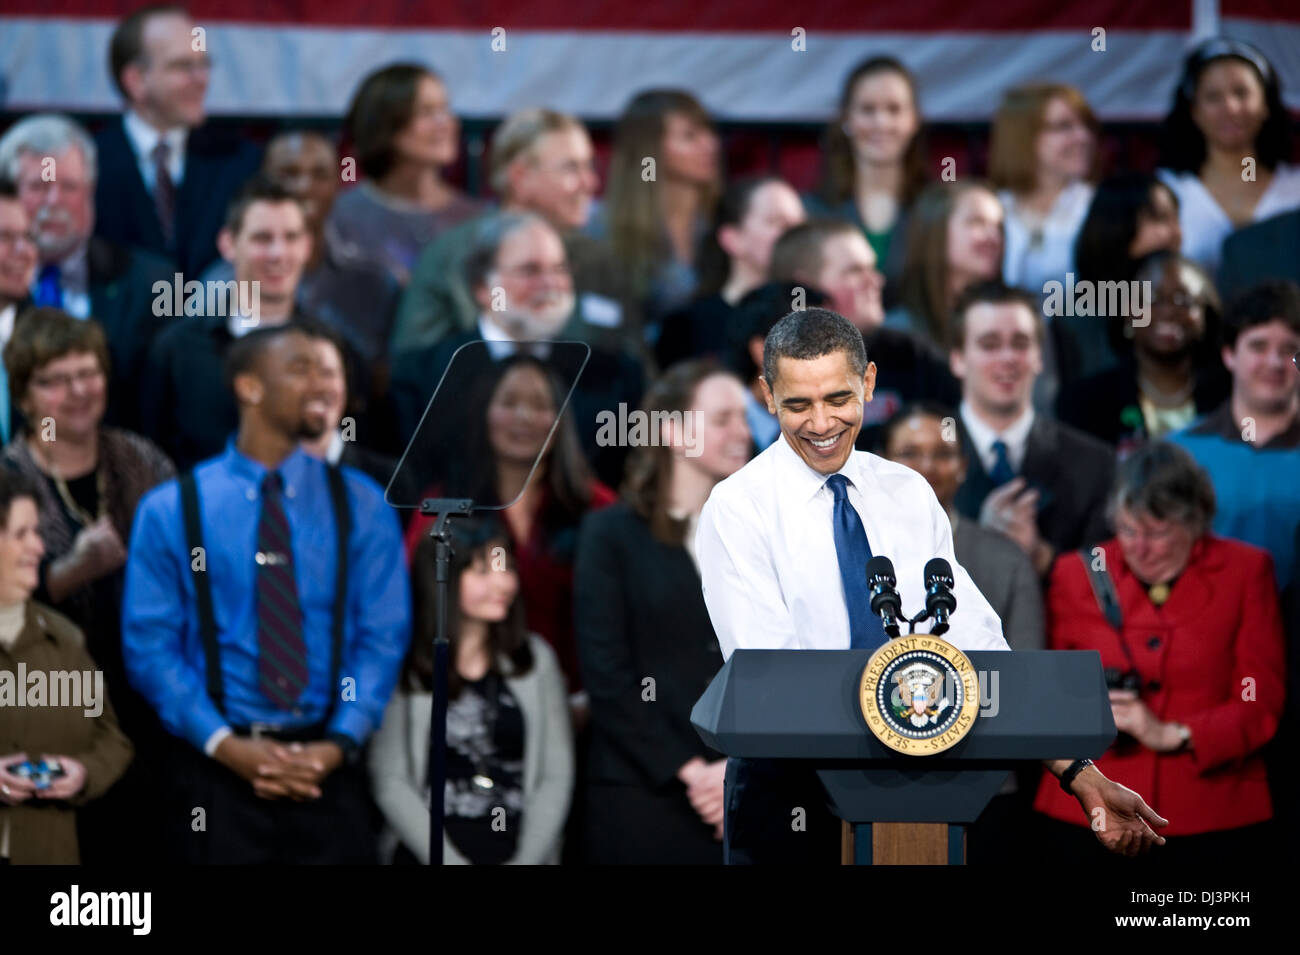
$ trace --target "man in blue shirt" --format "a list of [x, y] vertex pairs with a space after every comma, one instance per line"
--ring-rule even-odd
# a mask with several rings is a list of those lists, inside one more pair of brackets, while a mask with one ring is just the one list
[[131, 537], [123, 609], [123, 650], [130, 680], [155, 707], [165, 727], [180, 739], [174, 771], [176, 848], [188, 862], [348, 863], [374, 861], [360, 749], [379, 724], [409, 641], [409, 587], [398, 522], [373, 480], [347, 467], [332, 475], [325, 463], [300, 451], [300, 440], [319, 436], [327, 419], [312, 327], [291, 323], [257, 330], [233, 343], [227, 358], [228, 378], [240, 409], [239, 429], [222, 454], [201, 463], [192, 471], [196, 502], [187, 511], [183, 477], [156, 488], [141, 501]]
[[1221, 407], [1183, 431], [1171, 435], [1171, 440], [1183, 446], [1209, 474], [1218, 497], [1213, 532], [1267, 549], [1272, 555], [1279, 587], [1286, 585], [1296, 559], [1296, 532], [1300, 519], [1300, 382], [1293, 358], [1300, 350], [1300, 287], [1288, 281], [1265, 281], [1245, 291], [1230, 303], [1224, 314], [1222, 358], [1233, 379], [1231, 396]]

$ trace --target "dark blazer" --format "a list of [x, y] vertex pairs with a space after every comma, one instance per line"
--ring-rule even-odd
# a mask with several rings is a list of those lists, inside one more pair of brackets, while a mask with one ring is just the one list
[[[1029, 485], [1040, 490], [1038, 525], [1040, 535], [1058, 552], [1095, 544], [1109, 536], [1105, 511], [1115, 472], [1115, 455], [1112, 450], [1086, 434], [1042, 415], [1036, 415], [1028, 437], [1021, 473]], [[963, 428], [963, 446], [968, 461], [967, 478], [957, 493], [955, 504], [960, 514], [978, 521], [981, 506], [994, 486], [977, 452]]]
[[1226, 302], [1248, 287], [1268, 279], [1284, 279], [1300, 283], [1300, 256], [1295, 252], [1300, 246], [1300, 209], [1254, 223], [1230, 234], [1224, 241], [1218, 277], [1218, 289]]
[[242, 140], [206, 125], [193, 131], [187, 136], [184, 174], [176, 197], [175, 249], [167, 249], [151, 193], [147, 189], [120, 117], [106, 125], [95, 139], [98, 151], [98, 177], [96, 193], [96, 234], [119, 243], [143, 248], [172, 260], [189, 279], [197, 279], [204, 268], [218, 256], [215, 241], [232, 198], [260, 165], [260, 151]]
[[[703, 599], [699, 575], [686, 548], [665, 545], [652, 537], [649, 526], [625, 501], [586, 516], [579, 535], [574, 586], [575, 625], [584, 684], [590, 696], [592, 734], [588, 756], [588, 846], [593, 861], [650, 863], [721, 862], [722, 848], [688, 803], [684, 786], [675, 776], [682, 765], [697, 756], [711, 762], [722, 757], [706, 747], [690, 724], [690, 711], [724, 661]], [[645, 699], [647, 678], [653, 679], [654, 700]]]
[[105, 424], [138, 430], [140, 418], [138, 385], [154, 338], [170, 319], [154, 315], [155, 282], [166, 281], [170, 297], [175, 269], [167, 260], [147, 251], [130, 248], [93, 236], [87, 245], [87, 265], [91, 314], [103, 327], [108, 340], [111, 363], [110, 389]]
[[1029, 558], [1014, 541], [998, 531], [984, 527], [969, 519], [957, 518], [953, 532], [954, 550], [958, 563], [965, 568], [980, 591], [986, 598], [1002, 622], [1004, 636], [1012, 650], [1036, 650], [1044, 648], [1046, 640], [1043, 602], [1039, 581]]
[[[629, 449], [616, 444], [603, 446], [598, 443], [599, 413], [606, 410], [618, 416], [620, 403], [625, 404], [629, 412], [639, 408], [645, 377], [640, 364], [628, 354], [593, 347], [573, 393], [568, 412], [574, 422], [586, 456], [601, 481], [614, 488], [622, 483], [624, 463]], [[392, 367], [389, 396], [396, 415], [402, 442], [408, 442], [413, 435], [442, 376], [457, 349], [466, 344], [483, 340], [475, 331], [460, 333], [438, 343], [397, 354]]]

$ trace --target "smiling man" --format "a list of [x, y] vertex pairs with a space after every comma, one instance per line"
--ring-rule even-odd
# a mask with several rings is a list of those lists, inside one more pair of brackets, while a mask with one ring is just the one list
[[[864, 565], [872, 555], [888, 556], [894, 564], [903, 611], [910, 617], [924, 607], [923, 566], [930, 558], [943, 557], [953, 568], [958, 611], [948, 638], [963, 650], [1007, 650], [1000, 621], [954, 556], [950, 521], [924, 477], [908, 468], [854, 448], [866, 405], [872, 400], [876, 376], [859, 331], [848, 319], [825, 309], [812, 309], [788, 314], [769, 332], [764, 349], [763, 387], [768, 408], [779, 420], [781, 435], [768, 449], [714, 488], [700, 516], [696, 542], [705, 601], [724, 656], [738, 649], [873, 649], [885, 641], [884, 629], [869, 608]], [[826, 797], [811, 769], [774, 761], [731, 759], [727, 771], [725, 858], [727, 862], [831, 863], [838, 859], [840, 825], [825, 807]], [[1085, 810], [1103, 806], [1114, 824], [1098, 837], [1113, 850], [1133, 853], [1160, 839], [1138, 814], [1157, 824], [1159, 819], [1134, 792], [1113, 784], [1089, 764], [1075, 774], [1071, 788]], [[794, 806], [806, 810], [806, 829], [797, 832], [789, 824]], [[1072, 767], [1070, 759], [1048, 764], [1057, 776]]]

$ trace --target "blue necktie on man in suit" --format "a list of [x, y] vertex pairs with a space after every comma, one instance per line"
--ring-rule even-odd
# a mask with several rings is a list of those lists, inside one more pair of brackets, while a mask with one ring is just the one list
[[873, 556], [867, 536], [859, 515], [848, 498], [847, 489], [849, 482], [843, 474], [834, 474], [825, 482], [834, 494], [833, 529], [836, 552], [848, 610], [850, 625], [851, 649], [874, 649], [886, 642], [883, 620], [871, 611], [865, 571], [867, 563]]
[[61, 269], [57, 263], [50, 263], [41, 268], [38, 274], [33, 299], [36, 306], [48, 306], [58, 308], [63, 308], [63, 301], [61, 285]]
[[995, 456], [994, 465], [990, 475], [990, 479], [995, 487], [999, 487], [1014, 479], [1016, 473], [1009, 460], [1008, 446], [1005, 441], [1000, 438], [994, 441], [991, 446]]

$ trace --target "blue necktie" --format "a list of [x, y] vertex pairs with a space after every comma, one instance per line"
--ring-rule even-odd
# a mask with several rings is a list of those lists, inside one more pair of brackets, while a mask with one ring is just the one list
[[995, 455], [994, 465], [990, 477], [995, 487], [1000, 487], [1015, 478], [1016, 474], [1009, 460], [1008, 449], [1006, 442], [999, 438], [992, 443], [992, 449]]
[[874, 649], [887, 641], [882, 620], [871, 611], [865, 571], [867, 563], [873, 556], [863, 524], [847, 495], [848, 480], [843, 474], [834, 474], [826, 481], [834, 496], [833, 523], [834, 542], [850, 621], [851, 649]]
[[62, 308], [61, 271], [58, 263], [52, 263], [43, 267], [38, 274], [34, 296], [34, 305], [39, 306], [47, 306]]

